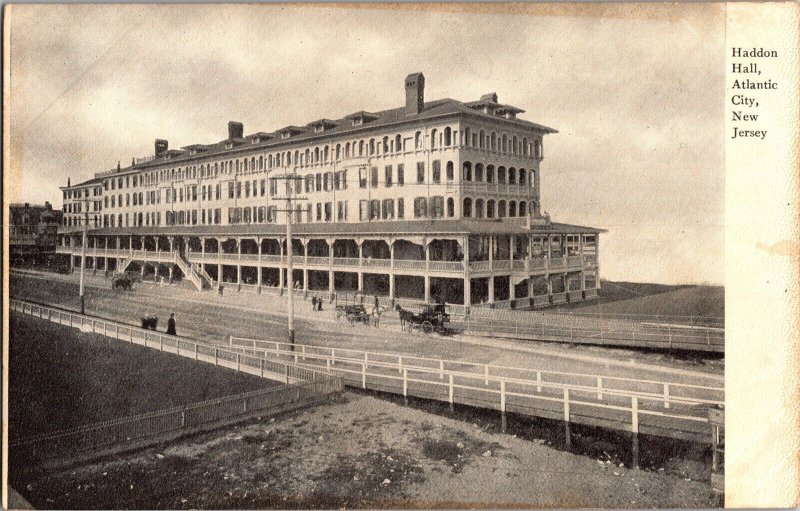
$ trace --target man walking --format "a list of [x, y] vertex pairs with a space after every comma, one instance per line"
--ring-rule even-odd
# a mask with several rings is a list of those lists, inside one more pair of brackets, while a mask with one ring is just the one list
[[174, 317], [174, 313], [171, 313], [168, 322], [167, 331], [165, 332], [169, 335], [176, 335], [176, 325]]

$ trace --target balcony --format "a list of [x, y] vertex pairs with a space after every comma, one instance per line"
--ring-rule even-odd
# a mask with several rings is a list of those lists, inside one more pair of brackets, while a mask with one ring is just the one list
[[[386, 270], [423, 272], [427, 269], [431, 274], [463, 274], [465, 267], [464, 261], [454, 261], [418, 260], [367, 258], [315, 256], [294, 255], [293, 260], [294, 267], [300, 269], [305, 266], [317, 268], [333, 268], [351, 271], [379, 269]], [[469, 266], [470, 272], [476, 274], [496, 272], [506, 272], [555, 273], [595, 268], [597, 264], [597, 254], [546, 258], [516, 259], [496, 259], [492, 261], [470, 261]], [[249, 254], [206, 252], [186, 252], [185, 257], [190, 263], [264, 265], [286, 265], [286, 256], [271, 254]], [[86, 257], [110, 257], [136, 259], [152, 262], [175, 262], [176, 256], [174, 252], [164, 251], [93, 248], [86, 248]], [[62, 254], [81, 255], [81, 246], [56, 246], [56, 253]]]

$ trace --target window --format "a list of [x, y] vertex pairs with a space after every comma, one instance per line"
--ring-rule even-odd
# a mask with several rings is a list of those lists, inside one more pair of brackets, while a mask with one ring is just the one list
[[394, 219], [394, 199], [383, 199], [383, 206], [382, 215], [384, 219]]
[[444, 216], [444, 201], [442, 196], [436, 196], [429, 198], [430, 206], [429, 210], [431, 218], [440, 218]]
[[364, 221], [368, 219], [368, 214], [369, 202], [366, 200], [360, 200], [359, 203], [359, 220]]
[[398, 186], [403, 186], [404, 184], [404, 165], [402, 164], [398, 164], [397, 169], [397, 182]]
[[453, 181], [454, 179], [454, 165], [452, 161], [448, 161], [446, 165], [446, 177], [447, 181]]
[[438, 160], [434, 160], [432, 174], [433, 172], [432, 180], [434, 184], [438, 184], [441, 183], [441, 168], [440, 161]]
[[392, 186], [392, 167], [393, 166], [389, 165], [385, 167], [385, 186], [388, 188]]
[[331, 189], [331, 174], [330, 172], [326, 172], [323, 176], [323, 187], [325, 191], [327, 191]]
[[316, 221], [319, 222], [322, 220], [322, 204], [320, 203], [316, 203]]
[[317, 192], [322, 191], [322, 174], [317, 173], [315, 176], [315, 189]]
[[455, 216], [454, 205], [454, 199], [451, 197], [447, 199], [447, 215], [450, 219], [451, 218]]
[[404, 217], [404, 199], [402, 198], [398, 198], [397, 203], [397, 218], [399, 219], [403, 219]]
[[367, 183], [366, 168], [362, 167], [360, 168], [359, 169], [359, 184], [360, 188], [364, 189], [367, 188]]
[[235, 191], [234, 187], [234, 183], [232, 181], [227, 184], [229, 184], [228, 189], [228, 198], [230, 199], [234, 198]]
[[260, 182], [260, 196], [262, 196], [262, 198], [265, 194], [265, 179], [261, 179]]
[[332, 220], [332, 203], [327, 201], [324, 205], [324, 218], [326, 222], [331, 222]]
[[427, 217], [427, 199], [424, 197], [418, 197], [414, 199], [414, 218]]
[[417, 183], [420, 184], [424, 183], [425, 179], [425, 166], [424, 162], [417, 162]]
[[376, 219], [380, 219], [380, 200], [370, 200], [369, 203], [369, 220]]
[[236, 185], [236, 198], [241, 198], [242, 192], [242, 184], [241, 182], [237, 182]]
[[472, 199], [470, 198], [466, 198], [463, 200], [462, 217], [464, 218], [468, 218], [472, 217]]
[[250, 194], [250, 182], [248, 181], [246, 182], [245, 183], [245, 198], [249, 198]]
[[337, 206], [337, 221], [347, 221], [347, 201], [338, 201]]

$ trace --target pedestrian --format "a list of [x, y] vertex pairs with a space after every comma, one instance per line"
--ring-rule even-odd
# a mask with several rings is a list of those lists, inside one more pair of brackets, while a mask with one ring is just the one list
[[379, 300], [377, 296], [378, 295], [374, 295], [374, 301], [373, 312], [373, 316], [378, 314], [379, 309]]
[[312, 305], [312, 311], [316, 311], [317, 309], [317, 298], [318, 297], [314, 296], [311, 301]]
[[322, 311], [322, 300], [323, 299], [319, 298], [317, 300], [317, 309], [318, 311]]
[[168, 324], [166, 333], [169, 335], [176, 335], [176, 325], [174, 317], [174, 313], [171, 313], [168, 322]]

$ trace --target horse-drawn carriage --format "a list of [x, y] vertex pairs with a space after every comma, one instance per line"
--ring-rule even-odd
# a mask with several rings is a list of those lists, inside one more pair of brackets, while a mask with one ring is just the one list
[[435, 303], [431, 304], [423, 304], [419, 314], [403, 309], [399, 304], [395, 307], [400, 316], [401, 327], [404, 331], [407, 325], [412, 332], [415, 329], [421, 330], [426, 333], [436, 332], [445, 334], [449, 332], [447, 324], [451, 321], [444, 303]]
[[127, 273], [121, 273], [113, 276], [111, 284], [113, 290], [131, 290], [135, 281], [136, 281], [132, 276]]
[[351, 325], [356, 324], [372, 325], [376, 327], [378, 326], [381, 313], [386, 309], [379, 307], [377, 307], [370, 313], [363, 304], [351, 304], [347, 305], [336, 305], [336, 315], [337, 319], [344, 317]]

